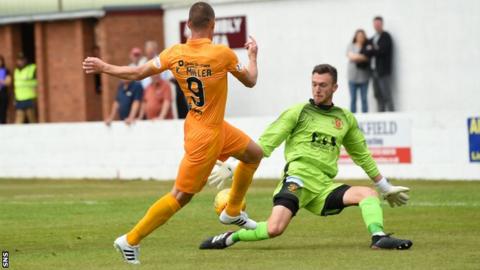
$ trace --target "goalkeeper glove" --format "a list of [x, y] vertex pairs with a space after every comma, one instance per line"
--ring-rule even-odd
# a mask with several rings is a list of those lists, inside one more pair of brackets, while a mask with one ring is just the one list
[[208, 184], [211, 186], [216, 186], [217, 189], [221, 189], [224, 185], [227, 180], [231, 180], [233, 176], [233, 167], [229, 164], [225, 162], [217, 161], [215, 167], [208, 178]]
[[388, 201], [389, 205], [392, 207], [405, 205], [409, 199], [409, 197], [406, 193], [409, 191], [409, 187], [397, 186], [392, 186], [384, 176], [381, 180], [376, 183], [375, 184], [377, 188], [380, 192], [383, 198]]

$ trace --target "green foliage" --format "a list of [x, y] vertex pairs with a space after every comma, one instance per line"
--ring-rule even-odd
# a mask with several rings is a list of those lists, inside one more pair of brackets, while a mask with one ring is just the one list
[[[444, 181], [402, 181], [402, 185], [411, 187], [411, 201], [407, 207], [393, 209], [384, 204], [386, 232], [395, 232], [395, 236], [413, 239], [414, 245], [410, 251], [375, 251], [369, 249], [370, 238], [361, 219], [359, 208], [351, 206], [338, 216], [317, 217], [302, 209], [283, 236], [275, 239], [251, 243], [240, 243], [226, 250], [212, 251], [198, 249], [199, 243], [207, 237], [236, 227], [228, 227], [219, 223], [213, 208], [213, 199], [217, 190], [207, 187], [188, 205], [163, 226], [142, 242], [141, 257], [141, 269], [374, 269], [478, 269], [480, 262], [478, 255], [478, 244], [480, 240], [480, 182]], [[113, 240], [130, 229], [143, 215], [150, 205], [160, 196], [171, 189], [172, 182], [143, 181], [112, 181], [14, 180], [0, 180], [0, 250], [8, 250], [10, 254], [10, 269], [133, 269], [124, 263], [112, 246]], [[252, 218], [265, 221], [271, 210], [271, 197], [276, 181], [255, 181], [247, 197], [247, 210]], [[354, 185], [370, 185], [365, 181], [348, 181]]]

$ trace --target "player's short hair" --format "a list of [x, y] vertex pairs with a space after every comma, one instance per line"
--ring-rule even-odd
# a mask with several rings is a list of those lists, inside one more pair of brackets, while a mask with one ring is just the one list
[[316, 73], [319, 74], [326, 74], [326, 73], [330, 74], [332, 78], [333, 84], [336, 84], [337, 82], [337, 72], [336, 68], [328, 64], [322, 64], [315, 66], [312, 72], [312, 75]]
[[208, 27], [211, 21], [212, 22], [215, 18], [215, 13], [213, 9], [208, 3], [204, 2], [197, 2], [191, 6], [189, 13], [189, 19], [188, 19], [191, 24], [192, 29], [204, 29]]
[[375, 16], [377, 17], [374, 17], [373, 21], [379, 20], [379, 21], [383, 22], [383, 17], [379, 16]]

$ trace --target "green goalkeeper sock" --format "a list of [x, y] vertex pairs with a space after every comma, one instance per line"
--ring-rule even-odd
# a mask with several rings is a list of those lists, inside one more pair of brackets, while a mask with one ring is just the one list
[[369, 232], [373, 235], [375, 234], [379, 234], [383, 233], [383, 214], [379, 199], [376, 197], [368, 197], [360, 201], [359, 206], [361, 210], [363, 219]]
[[234, 242], [243, 241], [257, 241], [264, 240], [269, 238], [267, 227], [267, 222], [258, 222], [255, 230], [250, 230], [242, 229], [232, 234], [232, 239]]

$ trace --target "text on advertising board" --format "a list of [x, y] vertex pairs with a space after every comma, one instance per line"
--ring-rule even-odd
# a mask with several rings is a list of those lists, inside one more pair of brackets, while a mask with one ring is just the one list
[[[370, 152], [371, 152], [373, 158], [379, 163], [412, 163], [411, 152], [411, 124], [409, 120], [401, 119], [392, 119], [390, 120], [368, 120], [358, 121], [358, 126], [363, 133]], [[343, 163], [351, 163], [352, 161], [343, 147], [341, 151], [340, 162]]]
[[480, 162], [480, 117], [471, 117], [473, 118], [468, 118], [467, 123], [468, 130], [469, 144], [469, 156], [470, 162]]
[[[246, 42], [246, 16], [237, 16], [233, 17], [221, 17], [215, 19], [215, 25], [214, 34], [212, 42], [215, 44], [223, 44], [228, 46], [233, 49], [238, 48], [243, 48]], [[181, 43], [185, 43], [190, 36], [190, 30], [187, 26], [185, 20], [180, 23], [180, 33]]]

